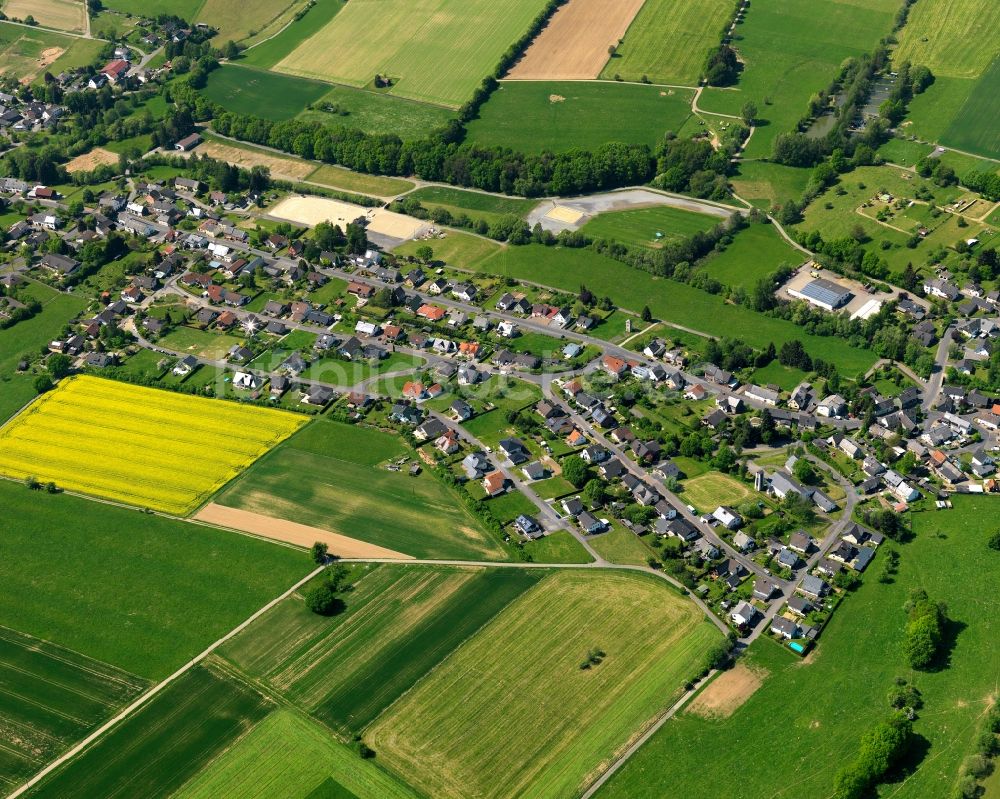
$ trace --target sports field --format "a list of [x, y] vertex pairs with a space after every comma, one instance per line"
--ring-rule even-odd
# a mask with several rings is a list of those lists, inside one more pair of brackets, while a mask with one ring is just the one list
[[0, 669], [3, 675], [0, 697], [0, 791], [4, 794], [36, 771], [148, 687], [148, 682], [129, 673], [58, 646], [0, 626]]
[[0, 538], [4, 543], [4, 556], [0, 561], [0, 625], [52, 642], [147, 679], [161, 679], [308, 573], [311, 564], [302, 552], [247, 537], [71, 496], [39, 494], [11, 481], [0, 481]]
[[37, 480], [112, 500], [184, 515], [304, 423], [306, 418], [290, 413], [193, 397], [80, 375], [60, 383], [58, 388], [44, 395], [0, 431], [0, 474], [19, 480], [33, 475]]
[[64, 799], [103, 797], [167, 797], [271, 711], [273, 704], [249, 687], [226, 676], [211, 666], [197, 666], [166, 688], [141, 709], [116, 726], [82, 754], [40, 784], [31, 796]]
[[[561, 571], [546, 578], [516, 601], [381, 716], [365, 736], [383, 763], [408, 776], [416, 787], [434, 797], [574, 796], [645, 723], [670, 703], [700, 664], [705, 648], [720, 635], [693, 606], [656, 578], [628, 573]], [[579, 665], [595, 647], [605, 652], [603, 662], [584, 671]]]
[[[900, 547], [899, 573], [888, 583], [879, 582], [877, 574], [866, 574], [862, 587], [846, 599], [833, 616], [814, 652], [804, 661], [764, 638], [752, 644], [747, 665], [770, 673], [758, 690], [727, 718], [706, 719], [687, 713], [669, 722], [598, 792], [599, 799], [659, 799], [668, 796], [703, 799], [718, 797], [718, 786], [739, 773], [740, 799], [831, 796], [834, 774], [858, 751], [860, 735], [891, 712], [886, 697], [897, 675], [910, 680], [921, 692], [924, 704], [914, 723], [916, 742], [879, 795], [896, 799], [924, 799], [950, 796], [962, 759], [973, 753], [986, 705], [996, 697], [1000, 650], [995, 645], [994, 619], [1000, 608], [993, 569], [985, 566], [994, 555], [986, 543], [996, 526], [982, 522], [995, 517], [1000, 506], [995, 498], [956, 495], [953, 509], [911, 514], [915, 539]], [[904, 606], [910, 591], [920, 586], [948, 607], [947, 658], [944, 666], [923, 673], [910, 670], [903, 653]], [[781, 768], [746, 768], [745, 752], [781, 752]]]
[[602, 213], [590, 220], [582, 227], [581, 232], [594, 239], [605, 239], [645, 247], [657, 248], [668, 242], [687, 238], [697, 232], [709, 230], [722, 221], [717, 217], [668, 206], [647, 208]]
[[685, 501], [692, 505], [701, 513], [710, 513], [721, 505], [732, 506], [740, 504], [752, 495], [752, 488], [724, 474], [712, 471], [691, 479], [684, 481], [682, 497]]
[[11, 74], [24, 84], [31, 83], [48, 70], [56, 75], [60, 71], [89, 63], [97, 57], [102, 45], [99, 41], [67, 36], [49, 31], [43, 31], [23, 26], [0, 22], [0, 74]]
[[468, 124], [468, 139], [474, 143], [508, 147], [518, 151], [531, 153], [546, 150], [559, 153], [576, 148], [593, 150], [609, 142], [656, 145], [667, 131], [678, 131], [689, 116], [693, 91], [607, 82], [525, 81], [505, 81], [480, 110], [479, 116]]
[[727, 0], [647, 0], [624, 36], [624, 43], [618, 47], [616, 54], [605, 65], [602, 76], [609, 79], [617, 75], [628, 81], [639, 81], [645, 74], [652, 82], [696, 86], [708, 52], [719, 43], [722, 30], [732, 14], [733, 3]]
[[327, 24], [274, 66], [276, 71], [361, 87], [371, 84], [377, 72], [387, 75], [395, 81], [389, 93], [456, 108], [467, 100], [484, 76], [491, 72], [506, 48], [521, 36], [544, 5], [543, 0], [516, 0], [502, 5], [486, 0], [353, 0]]
[[337, 741], [315, 722], [292, 710], [282, 709], [272, 713], [230, 749], [210, 764], [172, 797], [179, 799], [270, 799], [279, 796], [289, 799], [418, 799], [412, 790], [389, 775], [373, 761], [360, 759], [355, 752]]
[[32, 16], [39, 25], [74, 32], [83, 32], [85, 24], [85, 8], [83, 0], [4, 0], [2, 7], [3, 13], [9, 18], [24, 20], [27, 16]]
[[355, 589], [345, 596], [346, 611], [329, 619], [308, 612], [300, 596], [288, 599], [227, 645], [222, 654], [251, 675], [261, 679], [347, 738], [363, 729], [480, 628], [545, 575], [544, 569], [495, 569], [381, 565], [354, 582]]
[[796, 123], [806, 112], [810, 96], [828, 85], [845, 58], [871, 52], [881, 37], [889, 33], [899, 4], [898, 0], [873, 0], [863, 3], [852, 0], [773, 0], [772, 2], [751, 4], [744, 23], [737, 27], [738, 39], [734, 45], [745, 65], [735, 90], [707, 88], [698, 102], [701, 110], [738, 115], [743, 104], [749, 100], [757, 104], [759, 117], [768, 123], [757, 129], [745, 152], [748, 159], [770, 156], [774, 139], [780, 133], [793, 130]]
[[318, 527], [421, 558], [505, 559], [504, 550], [485, 532], [476, 519], [462, 507], [454, 493], [427, 471], [413, 478], [405, 470], [389, 471], [384, 462], [410, 454], [398, 437], [377, 430], [318, 420], [260, 461], [214, 499], [217, 503]]
[[622, 38], [636, 14], [643, 5], [644, 0], [623, 0], [610, 5], [603, 0], [572, 0], [559, 8], [507, 76], [512, 79], [533, 79], [556, 80], [597, 78], [609, 58], [608, 49]]

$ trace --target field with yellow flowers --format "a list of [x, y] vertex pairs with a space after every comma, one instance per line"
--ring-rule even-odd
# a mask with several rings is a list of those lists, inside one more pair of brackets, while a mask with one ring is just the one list
[[257, 458], [299, 428], [307, 420], [292, 413], [172, 393], [94, 377], [80, 376], [62, 381], [55, 390], [43, 395], [0, 430], [0, 475], [23, 480], [30, 476], [66, 489], [179, 515], [189, 513]]

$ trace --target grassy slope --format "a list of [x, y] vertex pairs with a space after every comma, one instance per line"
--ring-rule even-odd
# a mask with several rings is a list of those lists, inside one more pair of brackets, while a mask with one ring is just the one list
[[205, 0], [103, 0], [102, 4], [106, 9], [139, 15], [146, 15], [153, 17], [163, 14], [171, 14], [176, 15], [190, 22], [194, 21]]
[[68, 496], [38, 495], [15, 483], [1, 481], [0, 504], [5, 510], [0, 522], [5, 554], [0, 561], [0, 580], [6, 588], [0, 595], [0, 623], [67, 647], [148, 678], [162, 678], [305, 574], [309, 566], [301, 553], [250, 538]]
[[82, 755], [41, 784], [31, 796], [65, 799], [120, 796], [166, 797], [270, 712], [270, 703], [251, 689], [200, 665], [165, 689], [142, 709], [117, 726]]
[[0, 331], [0, 377], [13, 372], [18, 362], [25, 354], [37, 352], [41, 347], [58, 336], [64, 326], [86, 307], [87, 303], [82, 297], [58, 292], [40, 284], [36, 284], [43, 306], [42, 312], [27, 320], [18, 323], [9, 328]]
[[[728, 719], [711, 721], [685, 715], [667, 724], [600, 792], [601, 799], [650, 799], [667, 795], [698, 799], [718, 796], [718, 785], [738, 772], [742, 799], [830, 795], [833, 778], [839, 766], [856, 752], [860, 734], [889, 711], [885, 697], [896, 675], [908, 677], [923, 692], [925, 706], [914, 726], [919, 738], [905, 777], [898, 775], [878, 796], [911, 799], [948, 796], [962, 758], [971, 751], [986, 698], [995, 691], [1000, 652], [993, 644], [993, 621], [1000, 607], [994, 587], [993, 554], [985, 546], [992, 528], [981, 520], [996, 516], [997, 500], [989, 497], [956, 497], [954, 510], [914, 515], [915, 540], [901, 548], [901, 566], [894, 583], [885, 585], [869, 574], [862, 588], [841, 606], [825, 632], [816, 653], [804, 663], [765, 639], [752, 648], [749, 663], [772, 673], [761, 688]], [[901, 649], [907, 592], [921, 586], [946, 605], [959, 628], [949, 667], [933, 673], [912, 673], [906, 666]], [[781, 752], [781, 768], [746, 767], [746, 752]]]
[[468, 140], [477, 144], [504, 146], [523, 152], [561, 152], [576, 148], [593, 150], [606, 143], [613, 141], [654, 146], [668, 130], [677, 131], [689, 116], [692, 92], [684, 90], [665, 90], [657, 87], [606, 82], [521, 82], [504, 82], [480, 110], [479, 117], [468, 124]]
[[227, 40], [239, 41], [248, 37], [266, 27], [285, 12], [297, 0], [204, 0], [197, 17], [197, 21], [207, 23], [218, 30], [217, 41], [224, 44]]
[[794, 265], [800, 263], [806, 256], [790, 247], [770, 226], [755, 225], [740, 232], [733, 244], [721, 253], [713, 254], [702, 267], [709, 275], [725, 285], [750, 289], [759, 280], [772, 274], [777, 266], [783, 263]]
[[736, 194], [758, 207], [766, 209], [789, 200], [797, 200], [801, 197], [810, 176], [810, 170], [761, 161], [744, 161], [739, 164], [737, 173], [730, 179]]
[[[501, 796], [550, 797], [576, 794], [584, 780], [645, 722], [668, 703], [694, 669], [706, 645], [718, 635], [695, 608], [653, 577], [607, 572], [590, 573], [562, 571], [547, 578], [512, 605], [381, 717], [366, 735], [385, 764], [411, 778], [414, 784], [432, 796]], [[593, 646], [606, 651], [604, 663], [583, 671], [578, 666]]]
[[407, 196], [419, 200], [426, 209], [445, 208], [454, 216], [465, 214], [474, 220], [483, 219], [490, 224], [508, 213], [523, 218], [538, 203], [532, 200], [505, 197], [438, 186], [421, 187]]
[[313, 721], [291, 710], [280, 710], [270, 715], [226, 753], [208, 766], [174, 795], [175, 799], [214, 799], [223, 796], [233, 799], [271, 799], [276, 796], [305, 797], [320, 786], [330, 789], [326, 796], [341, 796], [334, 791], [339, 787], [358, 799], [415, 799], [416, 794], [379, 768], [376, 761], [359, 759], [354, 751], [337, 741]]
[[746, 65], [735, 91], [708, 89], [699, 100], [699, 108], [708, 111], [737, 114], [748, 99], [758, 105], [758, 116], [768, 123], [758, 128], [746, 150], [746, 156], [752, 158], [769, 155], [774, 138], [780, 133], [792, 130], [799, 118], [805, 114], [810, 96], [828, 84], [845, 58], [869, 52], [883, 35], [889, 34], [898, 0], [876, 0], [865, 4], [834, 0], [776, 0], [766, 4], [755, 4], [748, 10], [745, 22], [737, 28], [735, 45]]
[[355, 582], [355, 589], [344, 597], [347, 608], [342, 614], [326, 619], [311, 614], [299, 597], [291, 597], [228, 645], [223, 654], [254, 676], [262, 679], [346, 737], [365, 728], [370, 722], [513, 600], [544, 576], [543, 570], [513, 569], [463, 569], [440, 567], [380, 566]]
[[[723, 336], [738, 335], [754, 346], [765, 347], [772, 341], [778, 346], [787, 340], [800, 339], [812, 355], [837, 363], [842, 372], [852, 374], [874, 363], [874, 356], [869, 352], [852, 348], [842, 339], [810, 335], [793, 323], [760, 315], [742, 307], [726, 304], [722, 299], [681, 283], [656, 278], [591, 251], [531, 245], [499, 249], [493, 256], [468, 264], [456, 260], [458, 266], [471, 266], [481, 271], [535, 281], [571, 292], [577, 291], [581, 282], [598, 295], [609, 295], [615, 303], [635, 311], [647, 304], [657, 318], [710, 334]], [[758, 270], [764, 265], [757, 258], [758, 234], [752, 230], [740, 232], [731, 247], [731, 259], [744, 259], [747, 266]], [[791, 248], [783, 248], [784, 255], [769, 266], [772, 270], [782, 261], [795, 262], [797, 255]], [[776, 238], [777, 234], [770, 230], [763, 235]]]
[[321, 422], [324, 426], [307, 428], [306, 436], [323, 441], [317, 446], [302, 447], [297, 436], [275, 449], [222, 492], [216, 502], [327, 529], [419, 557], [447, 557], [481, 559], [504, 559], [504, 552], [458, 502], [454, 494], [427, 471], [416, 477], [374, 466], [367, 451], [369, 447], [388, 452], [391, 443], [396, 454], [406, 453], [396, 437], [375, 430]]
[[708, 52], [719, 42], [722, 29], [732, 13], [732, 3], [726, 0], [647, 0], [629, 28], [614, 57], [610, 59], [602, 73], [602, 77], [612, 79], [616, 74], [629, 81], [639, 81], [645, 75], [654, 83], [696, 85]]

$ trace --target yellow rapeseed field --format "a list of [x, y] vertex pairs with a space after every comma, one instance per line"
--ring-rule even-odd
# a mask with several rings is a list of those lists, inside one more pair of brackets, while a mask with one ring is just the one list
[[32, 476], [63, 488], [178, 515], [187, 514], [266, 451], [289, 436], [307, 420], [293, 413], [178, 394], [94, 377], [80, 376], [62, 381], [55, 390], [43, 395], [0, 430], [0, 475], [20, 479]]

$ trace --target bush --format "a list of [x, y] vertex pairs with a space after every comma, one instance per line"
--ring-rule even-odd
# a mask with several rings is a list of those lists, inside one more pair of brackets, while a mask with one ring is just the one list
[[912, 668], [917, 669], [926, 669], [931, 666], [938, 656], [943, 638], [943, 627], [945, 620], [944, 607], [938, 603], [932, 601], [923, 589], [916, 589], [907, 604], [908, 622], [906, 626], [904, 642], [904, 651]]

